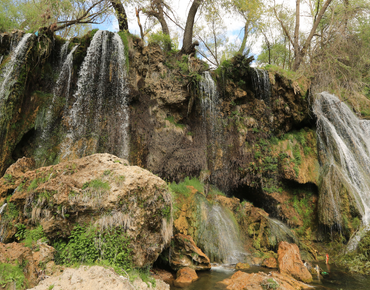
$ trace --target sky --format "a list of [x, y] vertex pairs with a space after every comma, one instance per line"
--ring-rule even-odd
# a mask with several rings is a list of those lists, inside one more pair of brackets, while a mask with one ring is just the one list
[[[243, 29], [244, 23], [241, 18], [236, 15], [235, 15], [224, 18], [224, 22], [227, 28], [227, 37], [229, 42], [239, 45], [241, 44], [241, 40], [243, 36]], [[168, 2], [172, 8], [178, 20], [184, 25], [192, 0], [169, 0]], [[140, 35], [140, 31], [137, 22], [134, 6], [125, 6], [126, 12], [129, 22], [129, 31], [134, 34]], [[116, 18], [112, 16], [107, 22], [98, 26], [98, 28], [113, 31], [118, 31], [118, 23]], [[258, 54], [262, 51], [262, 47], [263, 41], [261, 37], [256, 39], [252, 46], [250, 47], [251, 51], [250, 53], [257, 58]], [[166, 18], [168, 26], [169, 26], [172, 34], [177, 31], [182, 38], [183, 33], [182, 30], [175, 25], [167, 18]], [[276, 3], [285, 5], [295, 10], [295, 0], [276, 0]], [[301, 30], [304, 31], [309, 29], [310, 25], [309, 20], [302, 17], [301, 22]], [[301, 16], [307, 15], [308, 9], [308, 5], [305, 6], [305, 1], [302, 1], [302, 11]], [[146, 18], [144, 14], [140, 12], [140, 20], [143, 26], [146, 24]], [[201, 19], [198, 11], [196, 19], [196, 23], [201, 23]], [[161, 26], [157, 25], [157, 30], [159, 30]], [[271, 3], [272, 0], [265, 0]]]

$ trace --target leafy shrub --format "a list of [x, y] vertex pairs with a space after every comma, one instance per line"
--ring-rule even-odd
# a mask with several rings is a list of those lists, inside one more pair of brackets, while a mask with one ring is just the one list
[[81, 263], [94, 263], [98, 261], [107, 261], [109, 265], [113, 265], [125, 269], [126, 271], [132, 269], [132, 261], [130, 254], [132, 250], [129, 248], [130, 240], [122, 229], [109, 229], [102, 231], [93, 228], [89, 230], [77, 224], [71, 233], [71, 234], [67, 243], [62, 241], [55, 242], [54, 246], [57, 251], [55, 258], [56, 262], [60, 264], [64, 264], [68, 266]]
[[8, 201], [11, 196], [10, 195], [7, 199], [7, 207], [5, 213], [3, 213], [3, 220], [13, 220], [18, 217], [19, 213], [19, 212], [16, 207], [16, 205]]
[[175, 45], [172, 41], [169, 35], [165, 34], [161, 31], [158, 32], [149, 34], [148, 38], [148, 42], [149, 44], [154, 43], [158, 44], [161, 48], [163, 51], [167, 51], [176, 49]]
[[0, 265], [0, 286], [5, 289], [7, 285], [11, 283], [15, 286], [15, 288], [11, 287], [8, 287], [8, 289], [24, 289], [26, 285], [25, 284], [25, 277], [22, 269], [18, 266], [17, 266], [4, 263]]
[[21, 227], [20, 228], [22, 232], [24, 230], [23, 237], [24, 235], [24, 240], [23, 242], [26, 247], [32, 247], [39, 239], [43, 239], [41, 240], [46, 241], [46, 237], [44, 231], [43, 233], [43, 228], [40, 224], [39, 226], [32, 230], [25, 230], [23, 229], [25, 228]]
[[16, 239], [19, 240], [19, 241], [24, 239], [25, 238], [26, 230], [26, 226], [23, 224], [18, 224], [16, 225], [15, 225], [17, 229], [17, 231], [15, 235]]
[[278, 138], [273, 136], [272, 138], [271, 136], [270, 143], [273, 145], [277, 145], [279, 140], [278, 139]]

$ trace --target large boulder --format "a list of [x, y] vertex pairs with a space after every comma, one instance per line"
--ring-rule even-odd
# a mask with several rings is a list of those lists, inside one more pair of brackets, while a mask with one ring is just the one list
[[292, 290], [296, 290], [309, 288], [310, 286], [300, 282], [289, 276], [275, 272], [268, 274], [262, 272], [249, 274], [241, 271], [237, 271], [233, 276], [218, 283], [225, 287], [229, 290], [242, 290], [246, 289], [251, 290], [277, 289]]
[[162, 280], [166, 283], [172, 286], [175, 279], [175, 278], [174, 274], [163, 269], [156, 268], [151, 270], [151, 276], [156, 279]]
[[192, 283], [198, 279], [198, 275], [196, 274], [195, 270], [188, 267], [186, 267], [177, 271], [176, 278], [176, 279], [174, 282], [174, 286], [182, 288], [185, 287], [189, 286]]
[[133, 262], [139, 268], [153, 263], [171, 239], [172, 233], [172, 200], [165, 181], [146, 170], [136, 166], [132, 166], [125, 160], [109, 154], [96, 154], [90, 156], [35, 170], [27, 171], [31, 164], [22, 158], [9, 168], [6, 175], [0, 180], [0, 206], [7, 201], [8, 205], [0, 217], [0, 223], [5, 227], [1, 234], [5, 242], [10, 241], [13, 237], [16, 231], [13, 224], [22, 223], [31, 228], [38, 224], [42, 225], [44, 232], [49, 239], [64, 238], [69, 236], [75, 224], [91, 226], [102, 230], [120, 228], [130, 238]]
[[197, 247], [191, 236], [180, 234], [178, 234], [173, 237], [173, 242], [171, 248], [170, 263], [171, 269], [178, 270], [182, 268], [188, 267], [195, 270], [207, 270], [211, 269], [210, 259], [203, 253], [201, 249]]
[[278, 261], [280, 273], [289, 275], [293, 277], [298, 280], [308, 283], [312, 282], [312, 276], [308, 270], [304, 265], [301, 258], [298, 246], [295, 244], [290, 244], [284, 241], [279, 244], [278, 253]]

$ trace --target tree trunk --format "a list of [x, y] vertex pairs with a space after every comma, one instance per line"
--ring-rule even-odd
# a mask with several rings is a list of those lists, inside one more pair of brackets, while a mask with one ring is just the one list
[[193, 30], [194, 22], [197, 11], [203, 1], [204, 0], [194, 0], [190, 9], [188, 15], [185, 28], [183, 40], [183, 45], [181, 50], [180, 53], [185, 54], [190, 54], [194, 48], [192, 44]]
[[162, 28], [162, 32], [167, 35], [170, 35], [169, 29], [165, 19], [164, 17], [164, 13], [162, 5], [163, 1], [161, 0], [159, 0], [155, 3], [158, 10], [158, 16], [157, 18], [160, 23]]
[[126, 13], [124, 8], [120, 0], [112, 0], [110, 1], [114, 9], [115, 10], [119, 25], [119, 31], [128, 31], [128, 22]]
[[250, 21], [248, 21], [250, 20], [246, 21], [244, 29], [244, 34], [241, 46], [238, 52], [238, 53], [243, 54], [244, 50], [245, 50], [248, 37], [248, 33]]
[[[150, 17], [154, 17], [160, 22], [163, 34], [170, 36], [170, 32], [166, 21], [164, 17], [164, 12], [163, 7], [164, 5], [163, 0], [152, 0], [150, 10], [149, 9], [145, 9], [143, 10], [145, 14], [146, 14]], [[169, 42], [165, 48], [168, 51], [172, 50], [171, 49], [171, 42], [170, 44]]]
[[294, 55], [295, 59], [294, 62], [293, 69], [295, 72], [298, 68], [301, 61], [300, 60], [300, 56], [299, 39], [299, 35], [300, 17], [300, 1], [302, 0], [296, 0], [296, 19], [294, 37]]
[[318, 14], [316, 21], [315, 21], [310, 33], [305, 42], [302, 48], [303, 49], [298, 49], [298, 57], [296, 57], [293, 68], [294, 71], [298, 70], [302, 60], [306, 54], [307, 50], [311, 43], [311, 41], [325, 12], [328, 7], [332, 1], [333, 0], [326, 0], [326, 1]]

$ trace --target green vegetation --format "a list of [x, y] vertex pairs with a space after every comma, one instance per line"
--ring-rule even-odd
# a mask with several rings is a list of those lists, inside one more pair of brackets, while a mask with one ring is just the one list
[[370, 274], [370, 260], [369, 262], [370, 254], [370, 232], [367, 232], [360, 242], [357, 249], [355, 251], [339, 256], [339, 264], [344, 267], [348, 269], [352, 272], [368, 275]]
[[84, 189], [88, 189], [105, 192], [110, 190], [110, 187], [109, 182], [104, 182], [100, 179], [95, 179], [88, 182], [84, 183], [82, 187], [83, 191]]
[[308, 191], [302, 191], [301, 189], [300, 193], [301, 197], [299, 199], [297, 195], [297, 191], [294, 191], [295, 195], [293, 197], [290, 202], [293, 206], [294, 209], [299, 216], [303, 223], [303, 226], [299, 226], [301, 227], [295, 229], [296, 232], [299, 236], [304, 237], [309, 239], [311, 234], [311, 227], [314, 222], [314, 217], [313, 213], [314, 209], [314, 205], [311, 202], [312, 193]]
[[189, 177], [186, 177], [183, 182], [178, 183], [173, 182], [170, 184], [170, 188], [173, 192], [181, 194], [185, 196], [186, 197], [188, 197], [191, 191], [187, 186], [193, 186], [196, 190], [200, 192], [204, 192], [204, 184], [200, 182], [197, 178], [194, 177], [190, 179]]
[[175, 120], [173, 116], [169, 116], [166, 118], [164, 119], [167, 120], [171, 123], [175, 125], [177, 127], [181, 128], [181, 129], [185, 128], [185, 125], [177, 123], [176, 121], [175, 123]]
[[123, 229], [109, 229], [103, 231], [93, 228], [88, 229], [77, 224], [72, 231], [67, 243], [59, 239], [53, 244], [57, 251], [55, 257], [56, 263], [70, 266], [74, 264], [86, 263], [89, 264], [104, 261], [110, 265], [123, 269], [126, 271], [132, 269], [132, 263], [130, 254], [132, 250], [129, 248], [130, 240], [125, 233]]
[[264, 280], [261, 285], [264, 290], [274, 289], [273, 290], [279, 289], [280, 285], [272, 278], [268, 278], [265, 282]]
[[124, 46], [125, 53], [125, 57], [127, 72], [129, 69], [129, 45], [128, 38], [131, 37], [132, 37], [130, 33], [126, 31], [119, 31], [118, 34], [121, 38]]
[[[1, 264], [0, 265], [0, 286], [4, 288], [8, 285], [7, 289], [25, 289], [26, 287], [25, 276], [23, 270], [17, 265], [12, 265], [4, 263], [3, 263]], [[15, 288], [13, 288], [9, 285], [15, 286]]]
[[5, 180], [4, 184], [10, 184], [14, 185], [14, 181], [12, 175], [10, 174], [5, 174], [3, 177]]
[[11, 221], [15, 219], [19, 216], [19, 212], [15, 204], [9, 202], [9, 200], [11, 196], [8, 196], [7, 200], [7, 204], [6, 209], [2, 216], [3, 221], [4, 220]]
[[14, 225], [17, 229], [15, 236], [18, 241], [20, 241], [27, 247], [33, 248], [36, 244], [37, 241], [41, 239], [43, 243], [44, 242], [48, 242], [47, 241], [44, 231], [43, 233], [43, 227], [40, 225], [35, 228], [31, 230], [27, 230], [25, 225], [21, 224]]
[[148, 43], [150, 44], [155, 43], [159, 45], [163, 51], [169, 51], [174, 50], [174, 51], [178, 49], [176, 45], [171, 39], [169, 35], [165, 34], [161, 31], [157, 31], [159, 32], [152, 33], [148, 35]]

